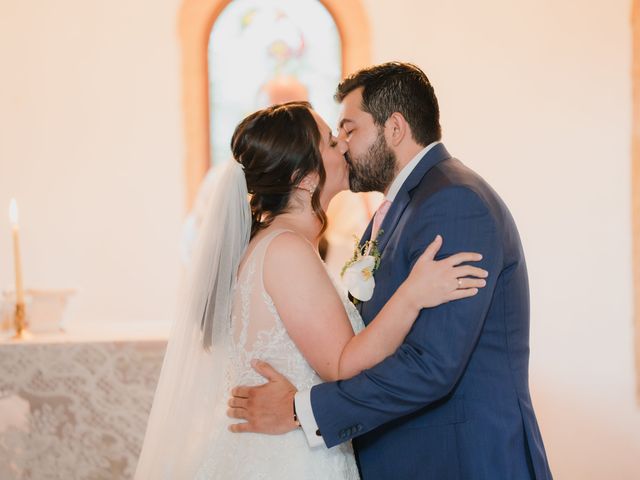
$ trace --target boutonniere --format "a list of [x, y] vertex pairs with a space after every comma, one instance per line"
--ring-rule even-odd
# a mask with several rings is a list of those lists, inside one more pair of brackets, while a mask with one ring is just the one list
[[354, 303], [361, 301], [365, 302], [371, 299], [375, 286], [374, 272], [379, 268], [381, 255], [378, 246], [378, 239], [383, 232], [381, 229], [374, 239], [369, 240], [360, 247], [360, 241], [356, 236], [353, 256], [350, 260], [346, 262], [341, 271], [341, 277], [348, 291], [355, 300]]

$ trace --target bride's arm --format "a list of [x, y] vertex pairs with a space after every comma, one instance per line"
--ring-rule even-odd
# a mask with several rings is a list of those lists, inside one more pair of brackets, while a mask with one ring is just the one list
[[431, 307], [453, 300], [474, 295], [484, 284], [484, 280], [466, 278], [463, 291], [458, 289], [457, 278], [470, 276], [485, 277], [486, 272], [473, 266], [456, 266], [462, 262], [477, 261], [482, 257], [476, 254], [459, 254], [440, 261], [433, 260], [442, 242], [438, 238], [423, 254], [408, 277], [366, 329], [355, 336], [341, 300], [320, 259], [305, 240], [293, 233], [285, 233], [275, 238], [268, 249], [264, 265], [264, 285], [272, 298], [289, 335], [310, 364], [324, 380], [329, 381], [348, 378], [378, 363], [395, 351], [403, 341], [422, 308]]
[[[486, 285], [484, 278], [488, 275], [485, 270], [471, 266], [457, 266], [461, 263], [481, 260], [481, 255], [473, 253], [460, 253], [439, 261], [434, 260], [442, 244], [442, 239], [439, 235], [429, 246], [417, 261], [410, 274], [367, 327], [351, 339], [345, 347], [340, 358], [339, 379], [349, 378], [377, 364], [396, 351], [407, 335], [422, 308], [434, 307], [447, 302], [476, 295], [479, 289]], [[462, 289], [459, 288], [458, 277], [463, 279]], [[473, 276], [478, 278], [462, 278]]]

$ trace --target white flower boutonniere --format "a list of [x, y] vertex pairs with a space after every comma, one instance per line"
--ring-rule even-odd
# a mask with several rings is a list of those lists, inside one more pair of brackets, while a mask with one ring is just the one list
[[380, 261], [380, 253], [378, 249], [378, 238], [383, 233], [381, 229], [375, 239], [366, 242], [360, 247], [360, 240], [356, 238], [353, 257], [343, 266], [341, 273], [341, 277], [351, 296], [357, 301], [367, 301], [371, 299], [375, 286], [374, 272], [378, 269]]

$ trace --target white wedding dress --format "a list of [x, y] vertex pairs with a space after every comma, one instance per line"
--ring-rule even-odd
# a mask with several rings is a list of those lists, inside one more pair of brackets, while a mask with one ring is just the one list
[[[359, 478], [351, 444], [346, 443], [330, 449], [323, 447], [311, 449], [302, 430], [298, 429], [283, 435], [276, 436], [248, 433], [237, 434], [229, 432], [227, 426], [238, 421], [226, 417], [227, 405], [225, 398], [213, 406], [215, 418], [211, 440], [195, 478], [199, 480], [289, 480], [355, 480]], [[279, 234], [287, 230], [275, 230], [257, 242], [243, 261], [233, 293], [232, 319], [231, 326], [233, 334], [229, 355], [231, 359], [225, 377], [225, 391], [229, 391], [233, 386], [262, 384], [266, 381], [251, 368], [250, 361], [255, 358], [266, 361], [286, 377], [300, 390], [308, 389], [322, 381], [306, 360], [288, 335], [272, 300], [263, 285], [263, 261], [270, 242]], [[364, 327], [359, 313], [336, 284], [355, 333]]]

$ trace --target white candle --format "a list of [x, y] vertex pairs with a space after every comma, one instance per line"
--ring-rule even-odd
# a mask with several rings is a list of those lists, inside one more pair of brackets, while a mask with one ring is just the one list
[[18, 209], [16, 201], [14, 197], [11, 201], [9, 211], [10, 219], [12, 227], [13, 240], [14, 256], [15, 277], [16, 299], [16, 303], [20, 305], [24, 304], [24, 293], [22, 275], [22, 271], [20, 254], [19, 237], [18, 214]]

